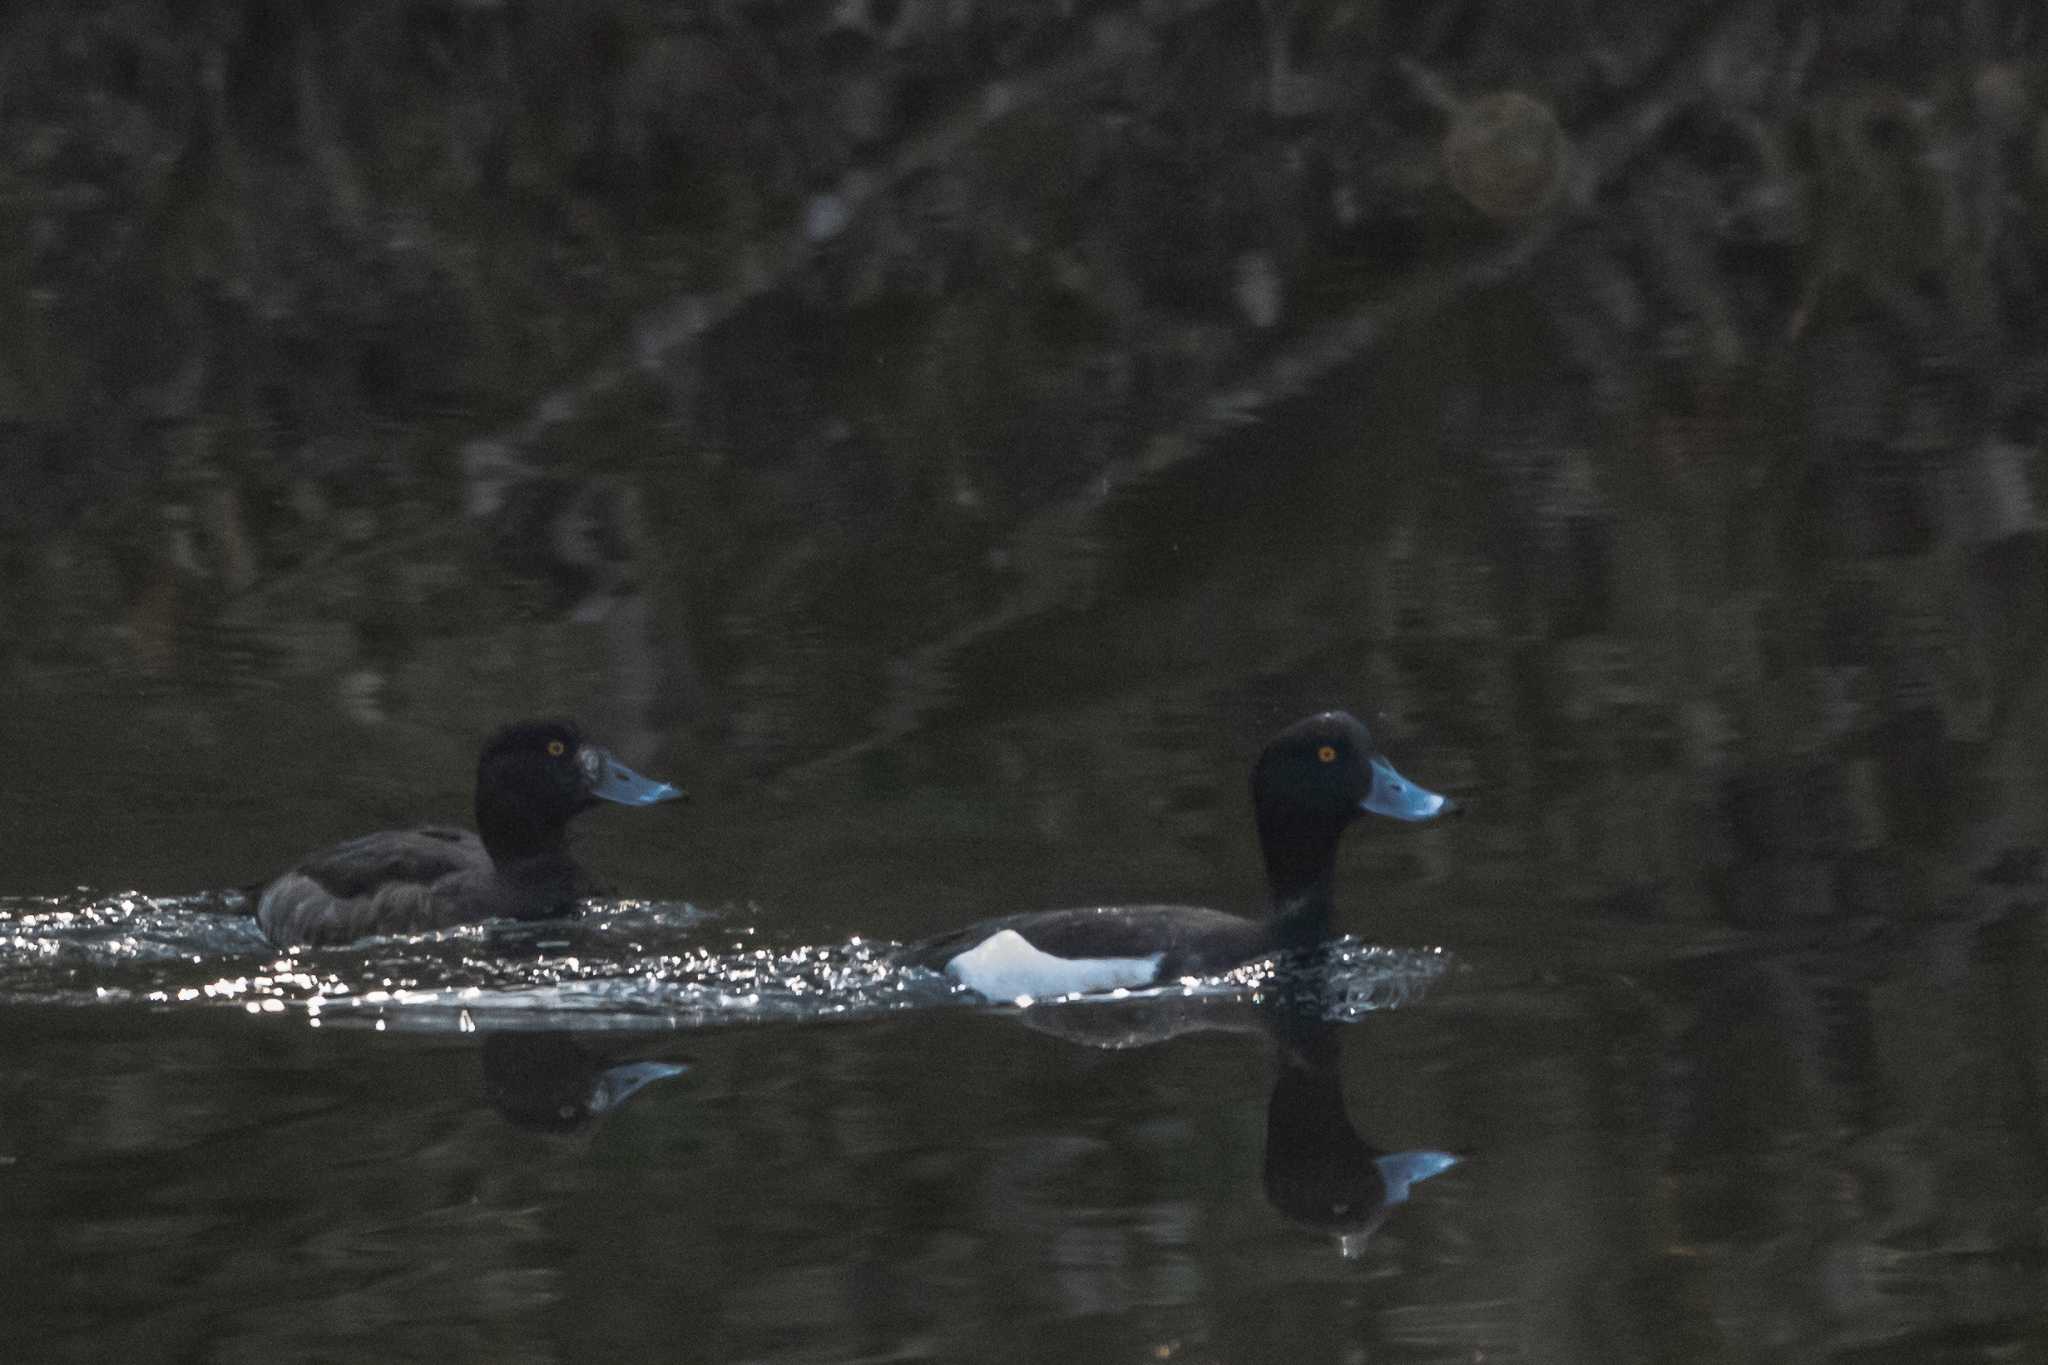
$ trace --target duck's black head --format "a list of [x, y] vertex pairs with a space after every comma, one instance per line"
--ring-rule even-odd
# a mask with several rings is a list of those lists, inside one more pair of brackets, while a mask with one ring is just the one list
[[628, 805], [648, 805], [684, 798], [680, 788], [638, 775], [602, 747], [586, 741], [572, 720], [545, 720], [514, 723], [499, 730], [486, 743], [479, 758], [475, 796], [477, 829], [494, 861], [527, 856], [558, 846], [569, 819], [603, 800]]
[[1318, 893], [1326, 901], [1338, 838], [1350, 824], [1366, 812], [1412, 822], [1430, 820], [1452, 808], [1448, 799], [1410, 783], [1379, 753], [1366, 726], [1347, 712], [1335, 711], [1314, 715], [1285, 729], [1267, 744], [1253, 768], [1251, 784], [1260, 837], [1276, 909]]

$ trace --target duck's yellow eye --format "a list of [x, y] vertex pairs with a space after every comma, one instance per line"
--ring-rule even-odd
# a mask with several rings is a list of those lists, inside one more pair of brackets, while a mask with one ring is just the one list
[[1335, 747], [1327, 744], [1320, 747], [1317, 754], [1319, 761], [1326, 764], [1334, 762], [1337, 757], [1337, 751]]
[[566, 746], [561, 740], [550, 740], [546, 746], [548, 754], [553, 757], [561, 757], [565, 752]]

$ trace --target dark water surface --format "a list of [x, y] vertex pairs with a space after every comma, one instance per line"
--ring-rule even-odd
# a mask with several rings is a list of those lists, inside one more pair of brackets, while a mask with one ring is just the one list
[[[765, 857], [812, 821], [837, 862], [834, 897], [595, 902], [581, 923], [280, 955], [225, 900], [82, 891], [10, 898], [0, 909], [0, 1163], [11, 1343], [24, 1359], [1381, 1360], [2020, 1359], [2048, 1349], [2040, 1212], [2048, 1198], [2041, 1101], [2048, 1052], [2038, 860], [2023, 850], [1949, 881], [1910, 917], [1838, 916], [1750, 931], [1555, 889], [1503, 857], [1483, 806], [1463, 825], [1365, 831], [1346, 849], [1343, 898], [1369, 936], [1340, 945], [1305, 1013], [1270, 970], [1118, 1002], [989, 1009], [935, 977], [886, 969], [877, 942], [1029, 898], [955, 899], [958, 881], [1116, 885], [1197, 897], [1203, 879], [1253, 886], [1244, 831], [1194, 841], [1179, 883], [1078, 820], [1072, 865], [1039, 867], [1032, 834], [933, 805], [918, 824], [785, 798], [781, 817], [745, 797], [688, 811], [649, 845], [638, 817], [593, 821], [586, 852], [651, 887], [729, 889], [688, 868], [692, 849], [725, 847], [713, 868]], [[287, 807], [224, 834], [210, 809], [145, 809], [137, 845], [172, 875], [290, 835], [303, 821]], [[1373, 1158], [1405, 1151], [1461, 1157], [1386, 1209]], [[963, 864], [936, 868], [891, 851], [920, 831]], [[1240, 778], [1221, 773], [1216, 824], [1227, 831]], [[1995, 783], [2011, 756], [1983, 758], [1962, 780]]]
[[[1051, 545], [1097, 585], [930, 655], [852, 636], [731, 670], [688, 719], [634, 728], [609, 622], [498, 626], [417, 647], [366, 715], [322, 676], [201, 671], [196, 682], [113, 675], [23, 686], [8, 718], [10, 782], [0, 801], [12, 880], [0, 898], [0, 1199], [8, 1348], [22, 1359], [1861, 1361], [2013, 1360], [2048, 1356], [2048, 1064], [2042, 840], [2048, 709], [2028, 638], [2036, 579], [1979, 551], [1917, 574], [1825, 557], [1811, 582], [1862, 605], [1800, 616], [1802, 589], [1632, 588], [1727, 635], [1710, 649], [1649, 610], [1603, 632], [1515, 633], [1546, 592], [1512, 548], [1481, 551], [1462, 495], [1387, 505], [1401, 462], [1336, 448], [1269, 487], [1145, 485]], [[1314, 705], [1366, 710], [1404, 771], [1471, 804], [1464, 821], [1356, 831], [1340, 859], [1343, 940], [1304, 1009], [1289, 966], [1107, 1003], [991, 1007], [884, 960], [887, 946], [988, 913], [1118, 899], [1259, 905], [1243, 773], [1264, 736]], [[689, 809], [593, 814], [580, 846], [620, 891], [570, 926], [467, 929], [429, 939], [280, 954], [237, 916], [233, 892], [323, 840], [395, 822], [463, 819], [476, 737], [500, 716], [559, 709], [606, 717], [632, 762], [696, 790]], [[1606, 523], [1615, 562], [1698, 562], [1647, 512]], [[796, 702], [820, 669], [904, 704], [843, 710]], [[1932, 597], [1978, 613], [1933, 636], [1900, 625]], [[1407, 1202], [1389, 1207], [1380, 1158], [1419, 1163]]]
[[[1428, 474], [1328, 434], [1284, 481], [1146, 482], [1042, 547], [1087, 583], [927, 652], [850, 630], [801, 649], [774, 623], [739, 626], [689, 716], [663, 721], [623, 666], [667, 627], [551, 619], [417, 641], [363, 706], [354, 683], [204, 652], [189, 675], [26, 675], [8, 715], [0, 937], [0, 1255], [8, 1353], [23, 1359], [1992, 1361], [2048, 1357], [2048, 1064], [2042, 840], [2048, 745], [2030, 538], [1882, 563], [1833, 549], [1787, 580], [1736, 588], [1654, 508], [1601, 515], [1602, 629], [1557, 627], [1548, 549], [1486, 544], [1465, 454]], [[1366, 711], [1404, 771], [1471, 804], [1463, 821], [1357, 830], [1341, 856], [1342, 941], [1304, 1018], [1290, 967], [1105, 1003], [991, 1007], [884, 960], [886, 947], [987, 913], [1121, 899], [1259, 905], [1243, 774], [1263, 737], [1316, 705]], [[252, 934], [231, 893], [326, 839], [397, 822], [464, 819], [477, 736], [508, 714], [580, 711], [639, 766], [694, 788], [689, 809], [593, 814], [581, 848], [620, 891], [576, 923], [282, 954]], [[1390, 1208], [1382, 1157], [1420, 1177]], [[859, 704], [823, 705], [819, 670]]]

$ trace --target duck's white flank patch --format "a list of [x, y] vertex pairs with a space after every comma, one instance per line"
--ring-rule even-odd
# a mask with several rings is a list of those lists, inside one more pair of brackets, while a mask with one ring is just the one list
[[1014, 930], [1005, 929], [946, 962], [945, 973], [992, 1000], [1055, 996], [1153, 984], [1164, 954], [1118, 958], [1064, 958], [1043, 952]]

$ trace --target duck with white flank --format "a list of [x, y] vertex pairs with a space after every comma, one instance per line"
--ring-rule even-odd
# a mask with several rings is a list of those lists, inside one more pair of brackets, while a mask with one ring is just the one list
[[1334, 857], [1343, 832], [1365, 813], [1411, 822], [1427, 821], [1456, 809], [1450, 799], [1410, 783], [1379, 753], [1365, 725], [1344, 711], [1314, 715], [1285, 729], [1264, 747], [1251, 774], [1253, 804], [1270, 892], [1270, 905], [1263, 921], [1200, 907], [1172, 905], [1111, 906], [1030, 912], [988, 920], [914, 945], [901, 956], [904, 963], [937, 969], [993, 1000], [1145, 987], [1185, 977], [1209, 976], [1270, 954], [1314, 947], [1332, 936]]

